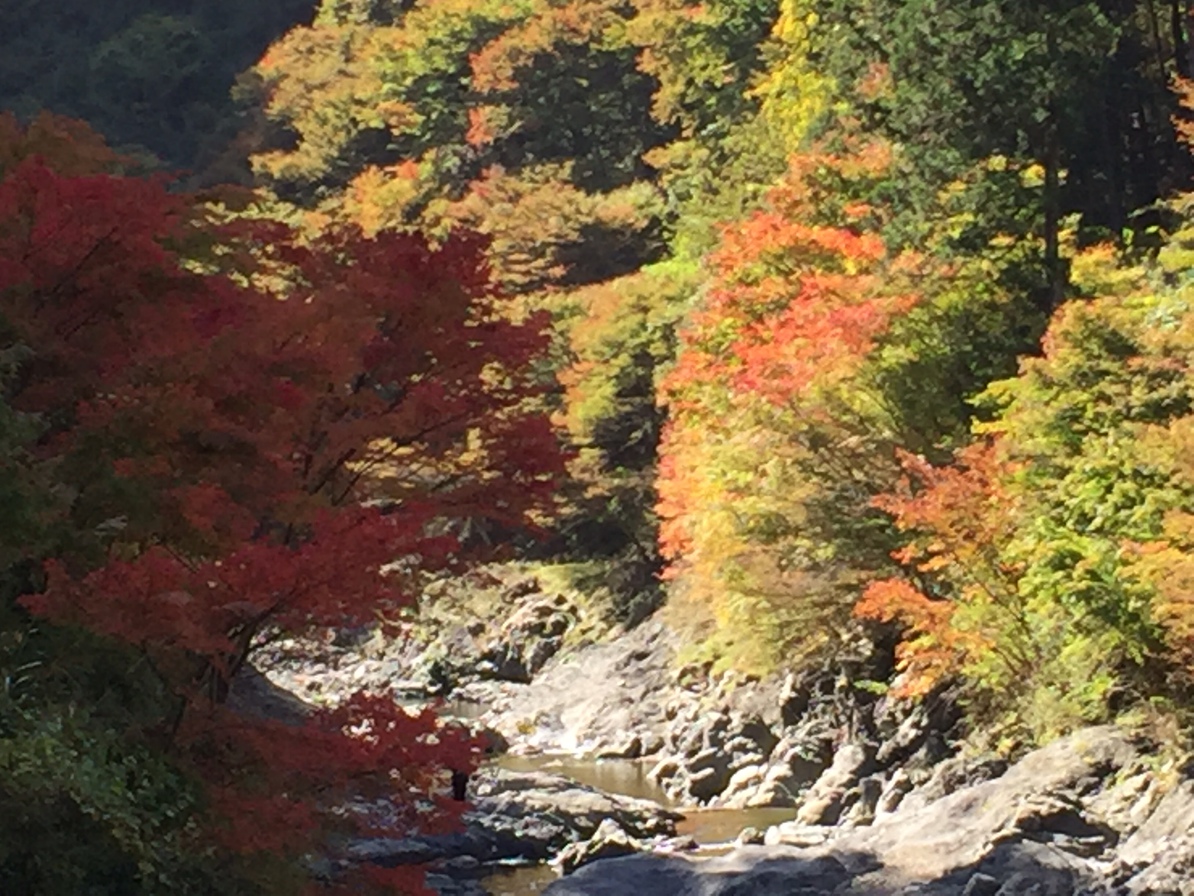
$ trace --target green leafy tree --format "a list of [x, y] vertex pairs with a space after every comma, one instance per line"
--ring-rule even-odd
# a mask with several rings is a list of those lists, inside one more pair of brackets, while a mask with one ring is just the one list
[[1040, 302], [1046, 312], [1066, 297], [1067, 279], [1059, 243], [1064, 218], [1075, 211], [1084, 215], [1084, 226], [1109, 229], [1116, 238], [1131, 222], [1129, 214], [1157, 199], [1167, 188], [1167, 173], [1184, 167], [1168, 121], [1175, 108], [1167, 85], [1173, 60], [1150, 49], [1161, 39], [1148, 24], [1145, 5], [1069, 0], [1039, 4], [994, 0], [962, 5], [926, 0], [910, 3], [875, 0], [862, 6], [831, 1], [818, 4], [818, 47], [823, 69], [837, 78], [856, 113], [899, 144], [907, 160], [902, 192], [909, 224], [921, 224], [935, 192], [980, 160], [997, 155], [1039, 167], [1040, 188], [1026, 232], [997, 205], [988, 209], [979, 221], [982, 242], [999, 232], [1032, 234], [1041, 239], [1042, 260]]
[[1064, 303], [1051, 320], [1042, 356], [1024, 360], [1017, 377], [992, 384], [982, 399], [992, 410], [992, 420], [976, 425], [981, 440], [959, 452], [955, 464], [936, 468], [910, 455], [904, 461], [910, 478], [896, 494], [877, 501], [909, 536], [909, 545], [896, 555], [908, 568], [905, 581], [873, 584], [859, 609], [865, 616], [901, 620], [909, 626], [903, 661], [910, 693], [955, 672], [971, 686], [976, 719], [995, 724], [1010, 742], [1047, 739], [1082, 723], [1105, 719], [1114, 703], [1159, 692], [1154, 663], [1164, 659], [1166, 617], [1158, 612], [1156, 583], [1141, 575], [1135, 559], [1138, 546], [1164, 541], [1167, 520], [1194, 495], [1174, 460], [1175, 439], [1192, 412], [1186, 300], [1152, 270], [1124, 266], [1106, 245], [1074, 257], [1075, 280], [1095, 297]]

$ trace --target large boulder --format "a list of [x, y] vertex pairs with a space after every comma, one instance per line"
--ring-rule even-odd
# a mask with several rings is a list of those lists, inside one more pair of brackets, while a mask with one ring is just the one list
[[1005, 758], [993, 755], [957, 755], [944, 760], [935, 766], [922, 786], [911, 794], [904, 808], [924, 806], [964, 788], [997, 778], [1007, 771], [1009, 764]]
[[597, 830], [589, 840], [571, 844], [559, 853], [551, 863], [565, 876], [583, 866], [599, 860], [635, 854], [643, 850], [645, 845], [642, 841], [634, 839], [610, 817], [602, 821]]
[[874, 751], [868, 744], [846, 743], [837, 750], [830, 765], [809, 790], [799, 811], [797, 818], [801, 823], [831, 825], [837, 823], [846, 805], [847, 795], [872, 768]]
[[543, 896], [683, 896], [813, 896], [834, 891], [850, 880], [851, 872], [841, 861], [829, 856], [805, 856], [794, 850], [786, 851], [746, 845], [723, 857], [695, 861], [679, 856], [638, 855], [605, 861], [585, 867], [570, 876], [548, 885]]
[[495, 708], [481, 720], [507, 736], [511, 742], [547, 752], [589, 753], [619, 751], [631, 745], [637, 736], [641, 755], [660, 751], [667, 726], [664, 695], [670, 692], [675, 636], [661, 624], [650, 620], [616, 640], [556, 653], [539, 669], [532, 661], [526, 670], [534, 673], [529, 685], [501, 684], [511, 690], [512, 699], [496, 699], [489, 693], [476, 693]]
[[1182, 836], [1168, 839], [1163, 850], [1159, 852], [1154, 860], [1140, 867], [1124, 884], [1121, 891], [1130, 896], [1194, 896], [1194, 834], [1188, 833]]
[[1096, 871], [1089, 864], [1057, 847], [1031, 841], [997, 843], [975, 866], [963, 866], [936, 880], [923, 884], [917, 888], [918, 896], [1073, 896], [1098, 883]]
[[489, 652], [505, 659], [506, 666], [513, 672], [522, 673], [516, 676], [500, 676], [515, 681], [528, 682], [561, 647], [564, 636], [577, 619], [577, 610], [565, 596], [556, 595], [537, 595], [521, 604], [502, 624], [495, 640], [490, 646]]
[[999, 843], [1030, 839], [1058, 846], [1072, 844], [1087, 852], [1093, 839], [1110, 846], [1115, 836], [1101, 820], [1082, 811], [1082, 800], [1106, 787], [1108, 781], [1137, 757], [1139, 748], [1125, 731], [1109, 726], [1089, 729], [1054, 742], [1025, 756], [1002, 776], [958, 790], [931, 803], [879, 817], [872, 826], [851, 831], [837, 842], [843, 847], [881, 856], [886, 870], [921, 880], [936, 880], [981, 863]]
[[1135, 803], [1127, 812], [1127, 818], [1133, 819], [1143, 812], [1151, 810], [1147, 817], [1117, 851], [1117, 864], [1122, 876], [1128, 877], [1124, 888], [1130, 896], [1194, 896], [1194, 778], [1179, 779], [1162, 797], [1152, 777], [1151, 784], [1134, 788]]
[[[1149, 816], [1122, 846], [1117, 855], [1121, 862], [1132, 867], [1144, 867], [1157, 861], [1164, 853], [1172, 851], [1176, 842], [1194, 836], [1194, 780], [1186, 779], [1180, 781], [1159, 800]], [[1148, 799], [1148, 794], [1140, 794], [1143, 799]]]

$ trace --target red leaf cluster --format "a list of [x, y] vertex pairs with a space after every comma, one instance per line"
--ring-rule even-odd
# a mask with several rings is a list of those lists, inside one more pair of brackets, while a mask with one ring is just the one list
[[174, 747], [209, 782], [212, 821], [240, 850], [297, 850], [318, 831], [341, 824], [349, 797], [388, 796], [395, 804], [390, 824], [425, 827], [440, 769], [472, 767], [473, 746], [465, 735], [442, 728], [430, 712], [412, 717], [387, 698], [359, 698], [298, 728], [238, 717], [217, 704], [263, 632], [365, 623], [415, 595], [422, 574], [466, 559], [452, 532], [463, 522], [481, 518], [518, 526], [547, 496], [561, 463], [552, 429], [534, 405], [541, 389], [527, 369], [546, 344], [543, 319], [510, 320], [492, 294], [479, 237], [458, 234], [434, 250], [419, 236], [336, 229], [306, 240], [278, 221], [217, 219], [217, 211], [157, 180], [60, 172], [36, 156], [0, 168], [0, 350], [19, 347], [26, 360], [8, 386], [7, 401], [44, 421], [39, 461], [55, 466], [72, 498], [73, 522], [107, 553], [97, 566], [94, 549], [50, 560], [45, 592], [24, 598], [29, 611], [135, 644], [187, 707], [174, 726]]

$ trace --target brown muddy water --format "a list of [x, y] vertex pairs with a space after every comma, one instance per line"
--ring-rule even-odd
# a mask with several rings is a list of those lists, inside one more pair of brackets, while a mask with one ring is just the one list
[[[703, 855], [725, 850], [745, 827], [761, 829], [795, 818], [796, 809], [706, 809], [679, 807], [647, 776], [651, 761], [619, 760], [590, 760], [567, 756], [528, 756], [506, 755], [495, 760], [499, 766], [514, 771], [545, 771], [563, 775], [608, 793], [652, 800], [664, 806], [684, 813], [684, 819], [677, 823], [677, 834], [691, 836], [701, 846]], [[542, 892], [557, 876], [548, 866], [507, 866], [487, 876], [483, 883], [493, 896], [533, 896]]]

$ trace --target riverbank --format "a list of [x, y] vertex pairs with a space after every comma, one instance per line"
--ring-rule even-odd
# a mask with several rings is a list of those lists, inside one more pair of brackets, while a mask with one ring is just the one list
[[[895, 892], [997, 896], [1097, 893], [1144, 896], [1194, 893], [1194, 872], [1165, 858], [1170, 844], [1187, 844], [1194, 817], [1194, 788], [1177, 756], [1163, 756], [1150, 738], [1113, 727], [1084, 732], [1011, 763], [998, 755], [963, 753], [959, 711], [946, 691], [916, 704], [891, 699], [885, 690], [893, 675], [891, 651], [862, 639], [818, 670], [766, 680], [744, 679], [677, 662], [675, 637], [657, 619], [604, 639], [575, 637], [586, 625], [583, 607], [568, 594], [545, 592], [535, 580], [504, 581], [494, 617], [444, 626], [432, 638], [383, 639], [367, 633], [321, 645], [278, 645], [271, 676], [280, 687], [329, 702], [352, 690], [398, 688], [411, 699], [452, 698], [447, 706], [487, 732], [502, 754], [477, 781], [465, 832], [454, 839], [370, 845], [357, 858], [383, 862], [434, 861], [441, 893], [476, 895], [479, 883], [500, 896], [602, 896], [607, 893], [701, 893]], [[555, 884], [549, 860], [575, 871]], [[493, 864], [518, 860], [533, 865], [518, 870]], [[453, 662], [441, 659], [452, 643]]]
[[612, 896], [618, 892], [673, 896], [696, 892], [711, 895], [790, 896], [794, 894], [916, 894], [920, 896], [1169, 896], [1194, 892], [1194, 781], [1185, 769], [1160, 760], [1150, 739], [1113, 726], [1083, 730], [1030, 753], [999, 775], [938, 795], [927, 789], [910, 796], [899, 809], [863, 825], [827, 827], [790, 823], [768, 830], [763, 846], [744, 846], [723, 857], [695, 861], [684, 857], [643, 855], [606, 861], [578, 872], [545, 888], [544, 896]]

